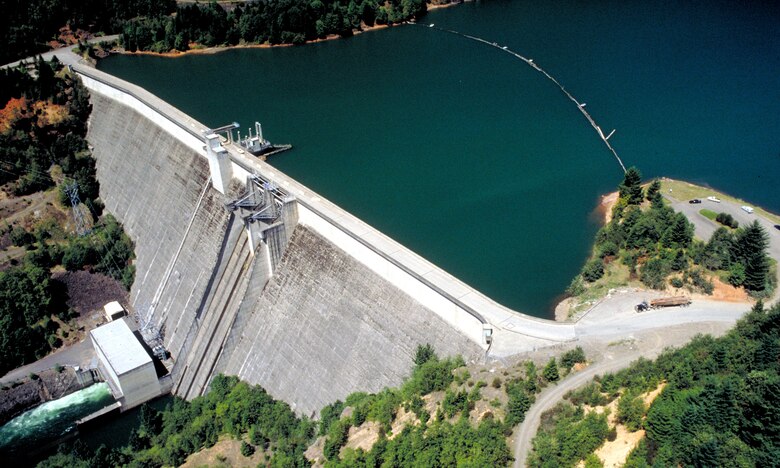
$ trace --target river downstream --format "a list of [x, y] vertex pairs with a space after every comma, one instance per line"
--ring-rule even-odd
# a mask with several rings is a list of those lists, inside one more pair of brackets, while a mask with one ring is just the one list
[[[560, 90], [525, 63], [492, 47], [423, 26], [400, 26], [340, 40], [289, 48], [233, 50], [213, 55], [194, 55], [173, 59], [148, 56], [119, 56], [102, 61], [99, 68], [143, 86], [213, 128], [237, 120], [245, 129], [258, 119], [272, 143], [293, 143], [296, 149], [273, 158], [271, 163], [503, 305], [537, 316], [550, 318], [553, 304], [586, 259], [599, 221], [593, 212], [600, 194], [610, 191], [621, 181], [622, 169], [573, 103]], [[605, 133], [618, 129], [609, 141], [626, 164], [639, 166], [646, 176], [670, 176], [712, 186], [778, 212], [780, 207], [773, 178], [780, 174], [780, 102], [777, 79], [780, 74], [780, 7], [773, 5], [735, 5], [728, 3], [663, 2], [640, 4], [609, 1], [593, 5], [570, 1], [530, 5], [523, 2], [489, 1], [433, 11], [422, 21], [494, 41], [534, 60], [583, 103]]]
[[75, 430], [75, 421], [103, 408], [115, 402], [106, 383], [98, 383], [86, 388], [56, 400], [47, 402], [20, 415], [0, 427], [0, 460], [26, 460], [30, 453], [40, 450], [46, 445], [66, 436]]

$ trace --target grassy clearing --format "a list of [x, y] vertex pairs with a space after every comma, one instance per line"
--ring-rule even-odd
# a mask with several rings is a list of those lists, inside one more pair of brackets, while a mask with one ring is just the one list
[[591, 307], [597, 301], [605, 297], [611, 289], [615, 289], [632, 285], [639, 282], [631, 282], [628, 267], [616, 259], [605, 266], [605, 273], [603, 277], [592, 283], [585, 283], [585, 291], [574, 299], [575, 301], [569, 312], [569, 318], [573, 317]]
[[661, 192], [666, 195], [681, 201], [689, 200], [693, 198], [705, 199], [709, 196], [715, 196], [725, 201], [729, 201], [742, 205], [754, 206], [755, 212], [771, 220], [773, 223], [780, 224], [780, 216], [769, 212], [746, 201], [723, 193], [713, 189], [692, 184], [688, 182], [669, 179], [661, 179]]
[[701, 209], [699, 212], [701, 215], [713, 221], [715, 221], [717, 216], [717, 213], [711, 210], [707, 209]]

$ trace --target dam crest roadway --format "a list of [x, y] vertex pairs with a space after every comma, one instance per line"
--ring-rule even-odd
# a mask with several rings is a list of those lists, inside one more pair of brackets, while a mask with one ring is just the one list
[[[93, 107], [87, 139], [93, 147], [104, 203], [124, 225], [137, 247], [137, 278], [131, 292], [131, 309], [143, 328], [159, 333], [174, 359], [173, 393], [188, 399], [203, 394], [215, 373], [228, 373], [264, 387], [303, 414], [314, 414], [323, 406], [358, 390], [375, 392], [403, 381], [416, 345], [430, 342], [443, 354], [463, 354], [467, 360], [499, 359], [526, 352], [593, 340], [618, 340], [630, 334], [664, 327], [710, 322], [733, 323], [748, 306], [699, 301], [687, 309], [635, 315], [636, 292], [618, 291], [575, 323], [561, 323], [528, 316], [500, 305], [281, 172], [213, 133], [210, 129], [140, 87], [84, 65], [75, 63], [70, 66], [90, 91]], [[250, 197], [253, 203], [235, 204]]]

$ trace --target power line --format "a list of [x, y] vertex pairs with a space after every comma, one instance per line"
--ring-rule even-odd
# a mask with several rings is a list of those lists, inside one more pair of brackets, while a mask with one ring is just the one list
[[83, 237], [91, 231], [86, 226], [82, 210], [80, 208], [80, 204], [81, 204], [78, 191], [78, 183], [74, 180], [73, 182], [64, 186], [64, 190], [69, 197], [72, 207], [74, 219], [76, 226], [76, 231], [79, 236]]

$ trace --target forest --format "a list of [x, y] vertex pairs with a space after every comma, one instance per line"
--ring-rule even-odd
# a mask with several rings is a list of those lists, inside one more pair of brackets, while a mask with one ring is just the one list
[[384, 3], [373, 0], [284, 0], [269, 2], [249, 2], [228, 8], [208, 2], [177, 6], [174, 0], [11, 0], [5, 3], [0, 21], [0, 64], [37, 54], [49, 49], [48, 42], [57, 37], [59, 29], [67, 25], [74, 31], [79, 29], [102, 34], [121, 33], [123, 46], [130, 51], [149, 50], [159, 52], [190, 49], [191, 44], [201, 46], [232, 45], [241, 43], [297, 44], [335, 34], [346, 37], [365, 26], [396, 23], [420, 16], [427, 11], [425, 0], [390, 0]]
[[[274, 400], [260, 386], [252, 386], [235, 378], [219, 375], [213, 380], [208, 394], [188, 402], [177, 398], [161, 412], [145, 406], [141, 411], [140, 426], [132, 435], [126, 446], [119, 448], [90, 450], [82, 444], [61, 445], [58, 453], [41, 463], [39, 467], [92, 466], [150, 466], [179, 465], [191, 454], [214, 445], [223, 434], [242, 441], [241, 454], [248, 457], [261, 450], [269, 465], [275, 467], [298, 467], [311, 465], [303, 453], [319, 437], [324, 438], [321, 461], [328, 467], [427, 466], [506, 466], [512, 459], [505, 439], [523, 419], [538, 392], [571, 371], [573, 366], [586, 360], [583, 349], [576, 348], [550, 360], [541, 370], [531, 361], [518, 363], [524, 370], [523, 377], [501, 379], [496, 376], [489, 386], [497, 390], [503, 388], [510, 400], [503, 412], [495, 402], [490, 406], [496, 411], [476, 421], [469, 417], [488, 382], [472, 379], [461, 357], [439, 358], [430, 344], [417, 347], [411, 376], [399, 388], [388, 388], [376, 394], [356, 392], [321, 409], [319, 422], [297, 417], [286, 403]], [[350, 428], [363, 426], [367, 421], [379, 425], [378, 438], [369, 451], [344, 447]], [[413, 413], [416, 419], [393, 435], [393, 423], [401, 411]], [[433, 415], [428, 411], [424, 399], [434, 393], [444, 394]], [[500, 414], [508, 415], [502, 421]]]
[[[542, 426], [534, 441], [534, 449], [528, 464], [534, 467], [574, 466], [581, 460], [586, 467], [602, 466], [592, 452], [606, 441], [615, 438], [614, 428], [608, 427], [606, 414], [597, 414], [587, 408], [606, 404], [617, 399], [617, 418], [631, 433], [644, 429], [645, 435], [627, 457], [625, 466], [631, 468], [658, 466], [733, 466], [737, 467], [776, 466], [780, 451], [780, 304], [765, 310], [761, 301], [723, 337], [699, 336], [680, 349], [666, 351], [654, 361], [641, 359], [625, 370], [597, 378], [590, 384], [567, 395], [567, 399], [542, 417]], [[638, 395], [662, 387], [660, 394], [647, 407]]]
[[[39, 192], [50, 193], [55, 190], [57, 207], [44, 205], [39, 218], [35, 216], [10, 221], [6, 216], [0, 228], [0, 253], [13, 246], [20, 248], [23, 256], [1, 262], [6, 271], [0, 272], [0, 374], [39, 358], [61, 345], [56, 318], [64, 322], [78, 315], [65, 304], [68, 298], [64, 285], [52, 278], [52, 268], [60, 266], [67, 271], [87, 270], [105, 274], [119, 281], [129, 290], [134, 278], [133, 245], [118, 222], [110, 214], [103, 214], [98, 196], [99, 186], [95, 173], [95, 163], [86, 143], [86, 122], [91, 109], [86, 89], [55, 60], [51, 62], [37, 60], [32, 75], [21, 69], [0, 70], [0, 102], [5, 103], [0, 113], [0, 183], [11, 198], [22, 200], [24, 196]], [[68, 213], [73, 209], [65, 188], [77, 184], [81, 203], [77, 208], [84, 212], [89, 231], [80, 235], [65, 227]]]
[[175, 0], [8, 0], [3, 3], [3, 13], [0, 17], [0, 44], [4, 44], [0, 51], [0, 64], [34, 55], [49, 49], [47, 42], [56, 37], [60, 28], [68, 25], [73, 30], [80, 29], [98, 33], [110, 34], [120, 32], [125, 22], [129, 19], [137, 17], [155, 17], [173, 12], [175, 8]]
[[426, 12], [427, 6], [425, 0], [391, 0], [385, 3], [374, 0], [332, 0], [320, 1], [283, 0], [272, 2], [250, 2], [234, 7], [228, 11], [215, 3], [177, 6], [175, 15], [160, 15], [135, 18], [125, 23], [122, 32], [122, 44], [128, 51], [147, 50], [156, 52], [181, 51], [187, 50], [193, 45], [209, 47], [242, 43], [301, 44], [307, 41], [324, 38], [329, 35], [349, 36], [364, 26], [391, 24], [418, 17]]
[[643, 190], [640, 170], [632, 167], [627, 170], [624, 180], [619, 187], [619, 198], [613, 209], [611, 221], [598, 231], [592, 256], [572, 282], [567, 291], [573, 297], [583, 293], [588, 285], [600, 280], [613, 262], [627, 267], [630, 280], [636, 278], [649, 288], [664, 289], [668, 286], [709, 294], [713, 291], [712, 275], [716, 275], [732, 286], [743, 287], [753, 296], [759, 298], [770, 297], [776, 285], [775, 275], [771, 271], [771, 261], [768, 255], [769, 237], [764, 228], [756, 221], [740, 228], [731, 220], [721, 215], [722, 226], [705, 242], [693, 238], [693, 226], [682, 213], [677, 213], [662, 199], [659, 180], [654, 180]]

